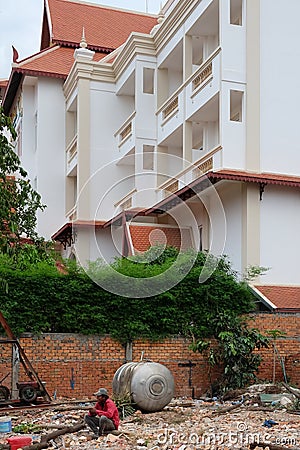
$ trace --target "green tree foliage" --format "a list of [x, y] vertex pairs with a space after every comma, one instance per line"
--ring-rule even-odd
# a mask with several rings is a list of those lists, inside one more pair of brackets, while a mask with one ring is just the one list
[[220, 310], [216, 315], [212, 315], [208, 319], [211, 325], [211, 336], [215, 341], [203, 340], [204, 339], [194, 340], [191, 349], [207, 355], [209, 366], [217, 365], [223, 367], [223, 372], [218, 384], [221, 393], [229, 389], [241, 388], [255, 380], [257, 371], [261, 361], [261, 356], [255, 351], [263, 347], [268, 347], [269, 340], [256, 329], [249, 327], [245, 317], [238, 316], [234, 310]]
[[[216, 269], [205, 283], [199, 283], [199, 277], [208, 256], [203, 253], [199, 253], [192, 268], [182, 281], [169, 290], [159, 295], [148, 298], [125, 298], [106, 291], [94, 283], [89, 275], [75, 265], [69, 267], [66, 275], [59, 273], [54, 265], [46, 261], [17, 268], [15, 262], [8, 261], [9, 256], [0, 257], [0, 274], [6, 277], [10, 294], [2, 298], [2, 310], [14, 332], [18, 334], [26, 331], [35, 333], [48, 332], [76, 332], [86, 334], [109, 334], [123, 343], [139, 338], [147, 338], [155, 340], [174, 335], [204, 337], [210, 337], [214, 331], [214, 326], [210, 319], [220, 311], [231, 310], [236, 314], [242, 314], [253, 310], [253, 297], [244, 283], [238, 281], [225, 258], [219, 259]], [[159, 258], [158, 262], [154, 262], [151, 254], [145, 254], [143, 264], [133, 259], [119, 259], [112, 265], [123, 273], [139, 276], [152, 276], [174, 263], [178, 253], [173, 249], [167, 249]], [[106, 277], [105, 266], [98, 262], [91, 264], [90, 273]], [[189, 251], [182, 260], [189, 259]]]
[[32, 189], [25, 170], [20, 166], [20, 161], [9, 140], [9, 136], [14, 140], [16, 137], [16, 133], [10, 119], [4, 115], [3, 111], [0, 107], [0, 251], [3, 253], [10, 253], [19, 249], [22, 237], [26, 237], [35, 242], [38, 238], [37, 234], [35, 230], [36, 224], [36, 214], [38, 210], [43, 210], [44, 206], [41, 202], [41, 197], [36, 191]]

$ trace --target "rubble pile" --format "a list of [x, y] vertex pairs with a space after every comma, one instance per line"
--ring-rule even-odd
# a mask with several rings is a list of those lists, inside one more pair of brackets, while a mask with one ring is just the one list
[[[299, 391], [293, 393], [285, 389], [269, 385], [256, 385], [245, 391], [234, 391], [228, 394], [221, 400], [217, 398], [202, 398], [197, 400], [184, 398], [174, 400], [160, 412], [146, 414], [136, 411], [122, 420], [118, 431], [92, 440], [92, 433], [84, 426], [75, 433], [65, 433], [48, 442], [48, 449], [90, 450], [95, 449], [126, 450], [183, 450], [206, 449], [266, 449], [275, 450], [300, 448], [300, 422]], [[7, 438], [16, 435], [29, 434], [32, 438], [32, 445], [39, 443], [44, 435], [82, 423], [89, 407], [94, 403], [90, 400], [80, 402], [68, 402], [60, 405], [55, 403], [48, 409], [34, 409], [14, 411], [11, 415], [13, 432], [0, 434], [0, 448], [7, 449]]]

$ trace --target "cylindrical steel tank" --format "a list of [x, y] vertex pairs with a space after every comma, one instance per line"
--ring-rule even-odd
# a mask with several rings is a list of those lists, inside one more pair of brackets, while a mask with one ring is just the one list
[[139, 362], [132, 362], [122, 365], [115, 373], [113, 380], [112, 389], [115, 396], [120, 397], [130, 396], [132, 402], [136, 407], [145, 412], [152, 412], [159, 411], [169, 403], [174, 395], [175, 386], [173, 376], [169, 369], [159, 363], [143, 361]]

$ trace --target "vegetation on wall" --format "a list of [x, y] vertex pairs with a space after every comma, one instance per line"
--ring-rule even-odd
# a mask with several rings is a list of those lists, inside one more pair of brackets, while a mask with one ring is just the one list
[[236, 315], [233, 311], [227, 310], [219, 312], [210, 318], [213, 341], [200, 339], [195, 339], [191, 345], [191, 349], [206, 355], [209, 367], [220, 366], [223, 368], [222, 374], [218, 382], [218, 390], [223, 392], [229, 389], [236, 389], [244, 387], [256, 379], [256, 373], [259, 367], [261, 360], [261, 355], [254, 351], [269, 346], [269, 342], [268, 338], [260, 333], [257, 329], [250, 327], [246, 318]]
[[[207, 255], [203, 253], [198, 253], [193, 267], [183, 280], [168, 291], [156, 296], [146, 298], [126, 298], [110, 293], [95, 284], [85, 271], [71, 264], [67, 269], [67, 274], [60, 273], [52, 261], [41, 261], [34, 264], [28, 263], [19, 268], [15, 261], [4, 255], [0, 258], [0, 275], [6, 278], [8, 285], [8, 294], [3, 295], [1, 308], [15, 334], [26, 332], [40, 333], [45, 332], [65, 332], [89, 334], [109, 334], [123, 343], [139, 338], [158, 339], [173, 335], [210, 337], [213, 331], [211, 318], [221, 311], [230, 310], [239, 315], [253, 310], [253, 297], [244, 283], [238, 281], [225, 258], [220, 258], [216, 269], [205, 283], [199, 283], [199, 275], [205, 262]], [[177, 252], [173, 249], [167, 249], [157, 262], [147, 262], [147, 253], [143, 265], [133, 260], [116, 260], [118, 270], [128, 274], [140, 270], [153, 275], [174, 262]]]

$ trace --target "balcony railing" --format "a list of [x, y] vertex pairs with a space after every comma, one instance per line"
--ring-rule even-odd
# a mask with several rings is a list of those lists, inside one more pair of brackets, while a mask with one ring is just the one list
[[74, 205], [68, 213], [67, 211], [66, 217], [67, 217], [69, 221], [73, 221], [77, 219], [77, 205]]
[[158, 142], [163, 141], [179, 127], [181, 123], [189, 117], [195, 114], [198, 110], [200, 111], [203, 105], [207, 103], [216, 93], [220, 88], [220, 75], [221, 55], [220, 57], [221, 48], [217, 47], [213, 52], [189, 78], [184, 81], [156, 111], [158, 128]]
[[193, 179], [195, 179], [202, 175], [202, 174], [206, 173], [211, 170], [213, 170], [213, 157], [210, 157], [210, 158], [198, 165], [196, 167], [193, 171], [192, 173], [193, 175]]
[[68, 145], [66, 150], [67, 152], [67, 160], [69, 164], [76, 155], [77, 153], [77, 136], [76, 134]]
[[120, 204], [120, 208], [123, 210], [127, 210], [131, 208], [132, 208], [132, 197], [129, 198], [122, 203]]
[[133, 123], [136, 112], [134, 111], [126, 120], [118, 130], [116, 131], [115, 136], [116, 137], [118, 141], [118, 146], [120, 150], [121, 148], [126, 141], [132, 136], [134, 129], [134, 125]]
[[195, 90], [199, 90], [205, 86], [212, 78], [213, 73], [212, 72], [212, 62], [210, 62], [202, 69], [200, 73], [196, 75], [196, 76], [193, 80], [193, 91]]
[[174, 180], [173, 182], [164, 187], [164, 196], [166, 197], [173, 193], [177, 192], [179, 188], [179, 184], [178, 180]]
[[178, 96], [170, 102], [163, 110], [162, 112], [163, 118], [163, 120], [167, 119], [167, 118], [177, 111], [178, 111], [179, 102], [178, 100]]
[[176, 192], [180, 189], [187, 185], [197, 178], [206, 173], [213, 170], [213, 169], [217, 170], [221, 167], [222, 151], [222, 146], [218, 145], [201, 158], [184, 169], [164, 182], [158, 186], [157, 191], [161, 193], [162, 198], [165, 198], [171, 194]]
[[117, 208], [119, 208], [122, 210], [126, 210], [132, 208], [133, 204], [133, 195], [137, 192], [136, 188], [134, 188], [123, 197], [116, 203], [113, 205]]
[[125, 140], [130, 134], [131, 136], [132, 130], [132, 122], [130, 122], [122, 131], [120, 134], [120, 136], [121, 142]]

